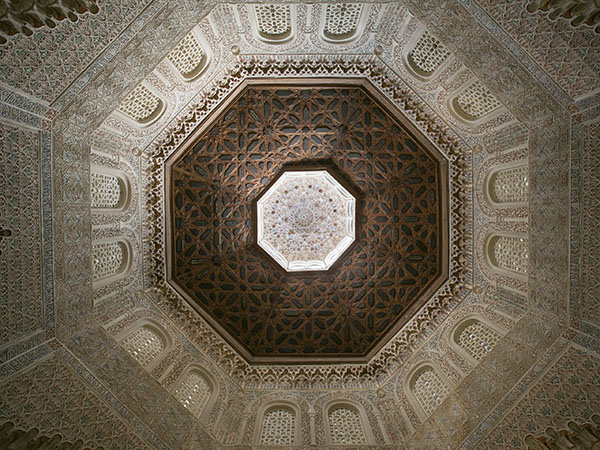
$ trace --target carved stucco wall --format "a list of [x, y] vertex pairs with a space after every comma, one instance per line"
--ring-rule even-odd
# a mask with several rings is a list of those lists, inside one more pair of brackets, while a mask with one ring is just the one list
[[[438, 2], [408, 1], [403, 4], [488, 86], [521, 122], [497, 129], [480, 129], [473, 135], [464, 127], [456, 132], [470, 145], [485, 147], [473, 155], [474, 167], [484, 166], [488, 156], [524, 144], [524, 127], [529, 129], [531, 272], [526, 313], [500, 298], [492, 307], [518, 320], [498, 347], [474, 368], [452, 358], [446, 371], [457, 385], [450, 397], [425, 421], [407, 417], [406, 406], [395, 397], [400, 377], [371, 381], [371, 387], [359, 387], [359, 379], [339, 379], [335, 388], [294, 391], [280, 385], [275, 397], [292, 398], [296, 395], [315, 406], [323, 395], [343, 397], [349, 387], [354, 398], [369, 405], [368, 414], [379, 443], [393, 443], [404, 448], [475, 447], [508, 411], [517, 415], [519, 397], [532, 386], [540, 392], [552, 386], [549, 376], [538, 378], [545, 370], [566, 373], [555, 360], [566, 344], [560, 334], [598, 352], [597, 286], [594, 282], [595, 219], [598, 208], [594, 190], [597, 186], [597, 110], [579, 111], [594, 103], [590, 99], [576, 103], [555, 89], [557, 83], [574, 97], [592, 93], [597, 82], [584, 66], [572, 87], [541, 56], [539, 64], [549, 72], [541, 77], [525, 52], [520, 52], [474, 3], [466, 1]], [[19, 141], [9, 144], [9, 153], [17, 153], [24, 141], [40, 144], [40, 178], [17, 194], [26, 205], [32, 188], [42, 196], [41, 225], [45, 246], [2, 239], [0, 248], [17, 243], [21, 255], [30, 248], [42, 248], [44, 289], [33, 283], [28, 294], [34, 318], [44, 311], [45, 317], [9, 333], [11, 341], [2, 348], [1, 389], [11, 386], [21, 389], [55, 370], [63, 372], [58, 383], [68, 387], [85, 378], [84, 397], [114, 407], [109, 420], [125, 436], [134, 428], [145, 444], [155, 448], [219, 448], [208, 432], [223, 444], [246, 443], [241, 433], [252, 420], [251, 406], [256, 399], [273, 397], [267, 385], [276, 386], [277, 378], [262, 370], [264, 385], [259, 389], [242, 389], [221, 373], [223, 415], [212, 415], [207, 424], [200, 424], [163, 389], [173, 382], [168, 365], [151, 376], [125, 353], [98, 323], [106, 324], [138, 306], [162, 314], [149, 295], [133, 295], [134, 284], [102, 302], [93, 302], [89, 271], [92, 217], [87, 206], [90, 147], [97, 144], [109, 155], [127, 154], [127, 164], [138, 168], [141, 154], [135, 147], [151, 142], [153, 135], [129, 138], [128, 133], [97, 131], [91, 143], [87, 138], [126, 95], [188, 31], [189, 23], [198, 23], [210, 5], [180, 1], [162, 9], [162, 2], [155, 2], [115, 44], [106, 50], [87, 74], [77, 80], [54, 106], [63, 112], [49, 111], [44, 105], [2, 88], [0, 119], [7, 130], [18, 126]], [[221, 6], [210, 19], [218, 31], [210, 45], [228, 50], [236, 42], [243, 51], [254, 52], [251, 40], [237, 38], [240, 25], [222, 10], [235, 10], [236, 6]], [[46, 90], [43, 99], [49, 101], [68, 85], [91, 59], [93, 51], [72, 67], [71, 77], [60, 71], [47, 85], [27, 86], [37, 77], [13, 78], [14, 87], [35, 94]], [[365, 29], [370, 33], [380, 29], [382, 34], [374, 41], [400, 44], [402, 23], [376, 17], [383, 10], [376, 8]], [[344, 47], [332, 47], [310, 39], [295, 43], [298, 52], [354, 50], [373, 53], [373, 42], [365, 38]], [[408, 359], [407, 366], [430, 356], [440, 361], [445, 350], [440, 348], [441, 332], [411, 341], [425, 350]], [[211, 364], [206, 355], [182, 334], [182, 359], [174, 363], [178, 371], [187, 360]], [[568, 277], [569, 193], [574, 201], [572, 254], [581, 256], [571, 267], [571, 298], [567, 287]], [[60, 363], [54, 357], [25, 368], [52, 351], [43, 342], [55, 333], [72, 354], [62, 348]], [[432, 96], [421, 90], [422, 97], [440, 115], [445, 116], [437, 101], [441, 87]], [[576, 356], [574, 366], [586, 370], [591, 356]], [[472, 295], [455, 313], [483, 300], [483, 296]], [[581, 158], [572, 160], [576, 170], [569, 173], [570, 143]], [[12, 419], [35, 426], [25, 414], [14, 411]], [[502, 424], [497, 429], [517, 439], [520, 432]], [[477, 209], [474, 220], [477, 227], [489, 220]], [[67, 434], [77, 432], [63, 424], [50, 429]], [[9, 306], [13, 311], [22, 297], [11, 293]], [[37, 305], [33, 292], [43, 291], [43, 309]], [[402, 5], [394, 5], [397, 19], [406, 17]], [[488, 284], [483, 274], [475, 272], [475, 283]], [[569, 191], [569, 179], [584, 189]], [[110, 40], [103, 31], [98, 31], [97, 41]], [[389, 62], [391, 53], [385, 49], [380, 60]], [[298, 370], [292, 374], [300, 381], [306, 375]], [[54, 320], [53, 291], [56, 295], [56, 329]], [[548, 34], [563, 39], [551, 25]], [[579, 37], [572, 46], [587, 48]], [[585, 50], [584, 65], [594, 61]], [[587, 272], [588, 276], [579, 287], [579, 275]], [[313, 21], [301, 26], [316, 31]], [[308, 406], [307, 417], [319, 418]], [[11, 55], [8, 65], [20, 65]], [[472, 75], [458, 75], [465, 83]], [[54, 146], [50, 154], [50, 129]], [[54, 172], [50, 173], [50, 155]]]
[[576, 100], [598, 91], [600, 87], [600, 80], [598, 76], [600, 69], [600, 38], [591, 27], [574, 27], [565, 19], [549, 20], [546, 13], [539, 11], [530, 14], [526, 9], [527, 2], [522, 2], [515, 0], [476, 0], [492, 18], [498, 22], [514, 41], [526, 51], [530, 53], [536, 61], [560, 86], [572, 99]]
[[10, 236], [0, 237], [0, 308], [3, 317], [0, 347], [0, 359], [3, 363], [52, 337], [55, 320], [52, 261], [53, 249], [51, 172], [50, 167], [50, 152], [51, 142], [49, 121], [41, 117], [47, 109], [34, 102], [0, 87], [0, 106], [2, 122], [0, 126], [1, 145], [0, 168], [0, 228], [10, 231]]
[[1, 345], [24, 338], [42, 329], [44, 325], [42, 279], [42, 242], [40, 234], [41, 214], [39, 206], [41, 199], [39, 172], [40, 168], [41, 135], [39, 131], [23, 129], [15, 126], [0, 124], [0, 177], [0, 227], [10, 230], [11, 235], [0, 241], [0, 251], [2, 255], [0, 261], [0, 297], [7, 299], [20, 297], [20, 301], [14, 303], [4, 300], [0, 306], [0, 312], [3, 322], [0, 338]]
[[74, 442], [80, 438], [89, 447], [101, 446], [105, 448], [151, 448], [112, 409], [109, 405], [103, 402], [94, 391], [88, 387], [82, 379], [74, 373], [67, 363], [54, 353], [47, 358], [4, 381], [0, 386], [0, 418], [1, 422], [12, 421], [21, 429], [39, 428], [42, 423], [44, 431], [50, 435], [59, 433], [67, 440]]
[[596, 120], [582, 124], [581, 190], [582, 194], [581, 203], [581, 227], [582, 231], [581, 242], [582, 253], [581, 270], [582, 277], [580, 290], [581, 298], [579, 313], [581, 319], [600, 327], [600, 235], [595, 232], [595, 227], [600, 221], [600, 121]]
[[74, 23], [69, 20], [60, 21], [54, 29], [46, 28], [35, 30], [31, 38], [19, 34], [8, 39], [8, 43], [0, 47], [0, 76], [4, 82], [48, 103], [53, 103], [102, 51], [104, 47], [114, 42], [127, 27], [132, 20], [136, 19], [143, 10], [150, 2], [149, 0], [121, 0], [112, 2], [108, 7], [101, 7], [97, 15], [86, 14]]
[[566, 429], [569, 421], [580, 423], [590, 423], [591, 416], [597, 412], [600, 405], [600, 357], [596, 354], [588, 352], [576, 346], [569, 345], [561, 350], [558, 356], [543, 373], [538, 374], [539, 381], [527, 391], [510, 412], [506, 415], [477, 448], [482, 449], [527, 449], [522, 438], [530, 434], [537, 436], [543, 436], [547, 428]]

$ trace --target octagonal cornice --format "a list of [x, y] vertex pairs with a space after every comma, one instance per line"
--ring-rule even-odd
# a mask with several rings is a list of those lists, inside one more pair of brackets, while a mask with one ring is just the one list
[[[430, 335], [441, 320], [468, 294], [472, 269], [464, 263], [469, 260], [470, 250], [466, 229], [470, 216], [466, 179], [466, 155], [456, 135], [429, 109], [420, 103], [410, 88], [376, 59], [340, 56], [334, 57], [242, 57], [223, 70], [219, 78], [197, 95], [196, 100], [179, 116], [150, 149], [152, 164], [148, 166], [146, 197], [149, 225], [143, 229], [146, 251], [146, 279], [154, 286], [153, 295], [157, 304], [178, 321], [178, 326], [190, 336], [191, 340], [223, 365], [225, 371], [248, 386], [259, 386], [273, 377], [283, 385], [309, 383], [335, 384], [341, 379], [370, 386], [375, 379], [385, 379], [410, 355], [407, 350]], [[409, 120], [409, 124], [441, 152], [448, 162], [449, 218], [452, 239], [449, 245], [449, 272], [447, 281], [415, 315], [395, 335], [388, 343], [362, 363], [350, 365], [329, 365], [326, 371], [314, 366], [303, 366], [301, 370], [308, 375], [302, 380], [294, 377], [301, 366], [280, 364], [255, 366], [249, 363], [212, 329], [166, 282], [164, 260], [165, 248], [163, 231], [151, 223], [161, 223], [164, 219], [163, 176], [162, 164], [180, 145], [190, 139], [193, 132], [210, 114], [217, 114], [222, 110], [221, 102], [230, 96], [246, 80], [276, 75], [280, 78], [293, 77], [308, 80], [316, 75], [350, 79], [360, 79], [372, 86]]]
[[[325, 78], [265, 80], [256, 78], [245, 80], [166, 162], [168, 281], [251, 363], [367, 362], [448, 278], [447, 217], [447, 161], [414, 126], [395, 114], [399, 111], [366, 80], [356, 78], [334, 81]], [[273, 179], [280, 167], [300, 167], [316, 155], [361, 189], [365, 211], [359, 243], [335, 269], [325, 274], [304, 272], [301, 279], [281, 271], [278, 264], [260, 258], [250, 240], [250, 200], [261, 194], [262, 184]], [[317, 109], [323, 122], [308, 118], [294, 126], [294, 108]], [[276, 125], [261, 117], [263, 107], [279, 118]], [[344, 115], [345, 104], [353, 104], [352, 114]], [[265, 137], [257, 139], [263, 127], [271, 129]], [[255, 150], [236, 148], [241, 141]], [[308, 141], [322, 144], [304, 150]], [[337, 134], [351, 127], [354, 134]], [[363, 124], [372, 122], [373, 130], [366, 130]], [[328, 150], [319, 146], [328, 143], [333, 147]]]

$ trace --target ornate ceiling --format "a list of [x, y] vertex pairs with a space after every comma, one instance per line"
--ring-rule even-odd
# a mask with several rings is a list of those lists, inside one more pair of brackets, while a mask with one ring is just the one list
[[[595, 33], [597, 4], [570, 0], [553, 7], [548, 1], [472, 0], [330, 3], [318, 1], [269, 3], [190, 0], [116, 0], [109, 2], [58, 0], [52, 4], [75, 11], [68, 21], [41, 0], [33, 0], [20, 11], [3, 12], [0, 51], [0, 310], [3, 320], [0, 348], [0, 425], [15, 436], [80, 444], [94, 448], [261, 448], [265, 434], [263, 419], [273, 412], [296, 421], [285, 438], [299, 448], [330, 448], [334, 438], [371, 448], [443, 448], [511, 450], [550, 441], [549, 434], [565, 436], [567, 424], [587, 424], [600, 403], [597, 377], [600, 349], [598, 293], [598, 177], [600, 36]], [[356, 240], [327, 271], [296, 274], [287, 271], [255, 244], [254, 203], [284, 171], [319, 167], [328, 169], [357, 199]], [[352, 432], [330, 425], [344, 416], [353, 425]]]
[[[218, 329], [251, 360], [274, 361], [348, 360], [369, 357], [422, 306], [444, 281], [447, 273], [447, 165], [444, 158], [419, 134], [408, 132], [406, 121], [395, 107], [376, 98], [366, 83], [344, 83], [291, 81], [274, 86], [254, 81], [237, 93], [218, 115], [202, 123], [201, 129], [167, 161], [170, 235], [171, 283], [196, 307], [218, 324]], [[284, 169], [318, 165], [328, 168], [357, 192], [359, 224], [356, 242], [329, 271], [289, 273], [256, 247], [255, 202]]]
[[285, 270], [290, 273], [328, 271], [344, 254], [357, 239], [357, 207], [361, 205], [357, 200], [357, 193], [352, 194], [336, 176], [335, 171], [313, 166], [300, 166], [298, 167], [286, 167], [264, 190], [255, 202], [253, 226], [256, 244]]

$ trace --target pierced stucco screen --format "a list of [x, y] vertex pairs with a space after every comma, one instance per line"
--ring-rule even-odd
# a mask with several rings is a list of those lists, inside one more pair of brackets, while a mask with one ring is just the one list
[[257, 202], [257, 243], [288, 272], [328, 270], [351, 244], [355, 240], [356, 210], [356, 200], [326, 169], [312, 171], [289, 171], [282, 174]]

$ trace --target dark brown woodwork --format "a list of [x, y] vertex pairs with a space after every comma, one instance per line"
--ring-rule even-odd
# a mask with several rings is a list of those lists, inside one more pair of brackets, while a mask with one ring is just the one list
[[[325, 83], [302, 85], [286, 80], [286, 86], [255, 81], [245, 86], [167, 162], [169, 274], [171, 284], [252, 362], [364, 361], [407, 321], [444, 281], [447, 271], [446, 162], [399, 114], [365, 83], [354, 81], [347, 85]], [[285, 167], [307, 166], [327, 166], [354, 188], [361, 205], [360, 225], [357, 241], [329, 271], [291, 275], [256, 247], [253, 216], [254, 202]]]

